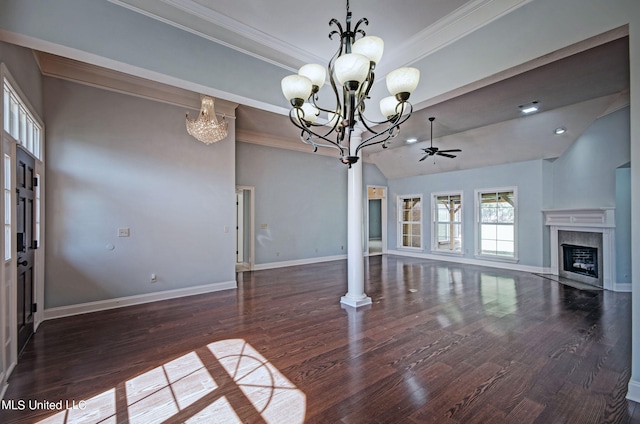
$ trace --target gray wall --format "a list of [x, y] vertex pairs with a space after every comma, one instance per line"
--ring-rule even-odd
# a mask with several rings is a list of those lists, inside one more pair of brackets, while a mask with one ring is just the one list
[[517, 187], [517, 212], [518, 216], [517, 245], [519, 264], [538, 267], [543, 266], [543, 217], [541, 212], [543, 205], [543, 175], [544, 163], [540, 160], [524, 162], [408, 178], [389, 181], [388, 247], [391, 251], [397, 249], [397, 196], [419, 194], [423, 195], [423, 251], [430, 254], [431, 242], [431, 192], [463, 191], [463, 240], [464, 258], [475, 258], [474, 221], [474, 190], [479, 189], [490, 189], [504, 187]]
[[616, 203], [616, 169], [630, 161], [630, 109], [627, 107], [599, 119], [567, 149], [563, 155], [553, 162], [553, 208], [592, 207], [614, 207]]
[[363, 183], [365, 191], [364, 192], [364, 199], [367, 199], [367, 195], [366, 188], [367, 185], [382, 186], [386, 186], [388, 182], [387, 178], [383, 174], [376, 165], [364, 162], [363, 167]]
[[[237, 185], [255, 187], [255, 265], [261, 265], [286, 261], [306, 260], [347, 254], [347, 167], [335, 157], [280, 149], [240, 142], [236, 146], [237, 161], [236, 180]], [[363, 184], [386, 185], [386, 180], [375, 165], [365, 163], [363, 169]]]
[[0, 41], [0, 62], [4, 62], [12, 76], [40, 118], [44, 120], [43, 108], [42, 79], [40, 71], [31, 50], [27, 49]]
[[[46, 129], [46, 164], [47, 186], [46, 230], [47, 246], [45, 295], [47, 308], [217, 283], [234, 281], [235, 165], [233, 119], [229, 138], [208, 147], [186, 134], [183, 108], [50, 78], [44, 78]], [[130, 237], [117, 237], [119, 227], [130, 227]], [[150, 273], [157, 273], [158, 282], [150, 283]]]
[[240, 185], [253, 186], [255, 199], [255, 265], [346, 254], [346, 205], [347, 193], [346, 167], [335, 158], [244, 143], [237, 143], [236, 150], [238, 165], [236, 172], [236, 183]]

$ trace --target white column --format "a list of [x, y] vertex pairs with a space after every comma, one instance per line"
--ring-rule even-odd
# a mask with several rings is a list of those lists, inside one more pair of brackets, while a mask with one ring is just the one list
[[[371, 298], [364, 293], [364, 262], [363, 239], [363, 207], [362, 158], [348, 169], [348, 238], [347, 242], [348, 278], [348, 291], [340, 300], [341, 304], [357, 308], [361, 306], [372, 304]], [[356, 155], [355, 149], [361, 140], [362, 129], [355, 129], [351, 136], [350, 149], [350, 155]]]

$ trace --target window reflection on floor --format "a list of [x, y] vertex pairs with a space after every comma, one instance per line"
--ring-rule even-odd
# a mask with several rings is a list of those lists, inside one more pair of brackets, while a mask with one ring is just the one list
[[516, 287], [514, 278], [496, 275], [488, 273], [481, 273], [480, 280], [482, 301], [485, 306], [485, 312], [494, 316], [500, 317], [517, 312], [517, 298]]
[[82, 402], [75, 400], [71, 407], [39, 422], [39, 424], [102, 423], [128, 422], [134, 424], [150, 424], [171, 421], [185, 422], [190, 424], [215, 422], [236, 423], [246, 422], [246, 415], [252, 416], [259, 415], [266, 423], [302, 423], [305, 417], [306, 405], [306, 396], [248, 343], [240, 338], [215, 342], [141, 374]]

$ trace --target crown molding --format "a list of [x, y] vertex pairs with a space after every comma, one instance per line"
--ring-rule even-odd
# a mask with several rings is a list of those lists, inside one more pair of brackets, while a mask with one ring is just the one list
[[[308, 153], [313, 153], [313, 147], [303, 143], [298, 140], [271, 136], [263, 133], [238, 129], [236, 129], [236, 141], [290, 150]], [[326, 156], [336, 156], [336, 150], [328, 148], [321, 148], [315, 153]]]
[[321, 63], [325, 60], [297, 47], [210, 9], [192, 0], [107, 0], [112, 3], [126, 8], [222, 45], [284, 69], [293, 73], [302, 65], [306, 63]]
[[[199, 110], [201, 106], [200, 94], [198, 93], [133, 75], [46, 53], [34, 51], [34, 55], [43, 75], [62, 79], [107, 90], [135, 96], [195, 110]], [[216, 114], [224, 114], [230, 118], [235, 118], [235, 110], [239, 104], [216, 98]]]

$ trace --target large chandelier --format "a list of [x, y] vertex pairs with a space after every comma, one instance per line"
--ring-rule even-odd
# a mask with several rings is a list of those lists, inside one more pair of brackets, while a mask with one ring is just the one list
[[222, 122], [218, 122], [214, 108], [214, 98], [204, 95], [201, 98], [201, 109], [198, 118], [193, 120], [189, 119], [188, 112], [186, 115], [186, 127], [188, 134], [194, 137], [198, 140], [206, 144], [211, 144], [221, 140], [227, 136], [228, 132], [228, 123], [223, 114]]
[[[329, 38], [340, 35], [340, 46], [329, 62], [327, 68], [317, 64], [306, 64], [299, 69], [298, 74], [285, 77], [281, 83], [283, 93], [292, 106], [289, 115], [291, 122], [301, 130], [300, 140], [314, 147], [314, 153], [319, 146], [338, 149], [342, 162], [350, 166], [358, 161], [360, 149], [379, 143], [385, 148], [388, 141], [399, 133], [399, 126], [410, 117], [413, 108], [408, 99], [417, 86], [419, 79], [419, 70], [415, 68], [403, 67], [390, 72], [386, 78], [387, 87], [391, 95], [380, 100], [380, 111], [386, 119], [379, 122], [368, 120], [364, 115], [365, 103], [375, 79], [374, 69], [382, 56], [384, 44], [381, 38], [374, 36], [367, 36], [361, 25], [368, 25], [368, 20], [362, 17], [351, 30], [351, 14], [347, 0], [346, 29], [334, 18], [329, 22], [330, 26], [334, 25], [337, 29], [330, 32]], [[325, 82], [327, 71], [330, 84], [335, 96], [335, 105], [331, 110], [318, 105], [318, 92]], [[358, 146], [351, 146], [351, 136], [358, 122], [368, 131], [366, 139], [359, 138]], [[327, 114], [327, 121], [323, 123], [317, 121], [321, 111]], [[381, 131], [374, 131], [373, 126], [378, 128], [383, 127]]]

